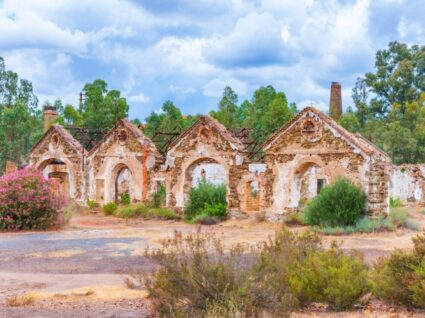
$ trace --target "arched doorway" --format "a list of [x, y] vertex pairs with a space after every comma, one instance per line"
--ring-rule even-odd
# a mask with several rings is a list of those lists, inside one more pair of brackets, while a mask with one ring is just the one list
[[[195, 161], [189, 165], [185, 172], [184, 195], [184, 203], [186, 203], [189, 195], [190, 190], [198, 185], [202, 182], [208, 182], [215, 185], [225, 184], [227, 189], [228, 181], [228, 174], [226, 168], [216, 160], [211, 158], [203, 158]], [[228, 196], [228, 190], [227, 193]]]
[[327, 184], [327, 179], [323, 173], [323, 169], [317, 164], [313, 162], [306, 162], [297, 169], [295, 173], [295, 177], [298, 200], [298, 207], [301, 208], [310, 200], [314, 198]]
[[70, 192], [70, 175], [69, 170], [65, 162], [59, 159], [54, 158], [43, 161], [38, 167], [38, 170], [42, 172], [45, 177], [53, 181], [52, 186], [52, 190], [59, 196], [63, 197], [64, 199], [68, 199], [71, 197]]
[[115, 189], [115, 194], [114, 196], [117, 203], [127, 202], [131, 202], [131, 172], [127, 166], [125, 165], [120, 165], [116, 167], [115, 182], [114, 181]]

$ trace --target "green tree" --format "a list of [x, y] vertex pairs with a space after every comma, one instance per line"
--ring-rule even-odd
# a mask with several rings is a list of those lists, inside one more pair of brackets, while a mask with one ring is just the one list
[[113, 127], [117, 120], [127, 117], [129, 108], [125, 98], [121, 97], [121, 93], [117, 90], [107, 90], [107, 83], [103, 80], [99, 79], [91, 83], [86, 84], [83, 89], [83, 92], [85, 97], [84, 101], [80, 106], [79, 112], [82, 116], [84, 126], [90, 130], [88, 131], [99, 131], [97, 130], [105, 131], [110, 129]]
[[40, 110], [37, 110], [38, 100], [33, 91], [33, 86], [29, 81], [19, 78], [18, 74], [10, 70], [6, 70], [4, 59], [0, 57], [0, 172], [4, 170], [5, 161], [10, 160], [14, 161], [19, 164], [23, 164], [27, 162], [27, 155], [32, 146], [42, 133], [42, 116]]
[[161, 149], [165, 151], [165, 147], [167, 146], [167, 141], [170, 137], [169, 133], [174, 133], [179, 134], [191, 126], [199, 117], [199, 115], [193, 116], [183, 116], [180, 109], [170, 101], [166, 101], [162, 106], [162, 113], [153, 112], [146, 118], [146, 122], [143, 131], [148, 137], [153, 138], [158, 132], [162, 133], [160, 136], [155, 138], [155, 141], [159, 147]]
[[238, 98], [237, 94], [233, 91], [231, 87], [226, 86], [224, 90], [222, 98], [219, 103], [218, 111], [211, 111], [210, 114], [211, 116], [219, 121], [225, 126], [230, 129], [236, 128], [241, 126], [238, 110]]
[[261, 142], [265, 141], [273, 132], [293, 117], [296, 113], [296, 105], [293, 103], [289, 106], [287, 100], [285, 93], [276, 91], [273, 86], [270, 85], [265, 87], [261, 87], [254, 92], [252, 100], [247, 107], [247, 115], [244, 124], [245, 127], [252, 127], [255, 138]]
[[359, 132], [389, 154], [395, 163], [416, 163], [425, 161], [425, 46], [414, 45], [410, 46], [396, 42], [390, 42], [387, 49], [377, 51], [375, 59], [375, 71], [366, 73], [364, 77], [358, 79], [353, 90], [352, 95], [356, 111], [344, 113], [339, 123], [353, 132]]
[[372, 110], [377, 115], [381, 116], [386, 114], [393, 104], [400, 104], [400, 112], [404, 114], [406, 102], [411, 102], [419, 98], [420, 93], [425, 91], [425, 46], [420, 46], [414, 45], [410, 47], [406, 44], [395, 42], [390, 42], [387, 50], [380, 50], [376, 53], [375, 64], [376, 72], [367, 73], [364, 80], [366, 85], [374, 95], [371, 101]]
[[398, 122], [388, 124], [386, 131], [383, 134], [382, 146], [383, 150], [387, 152], [393, 159], [394, 163], [398, 164], [406, 162], [415, 162], [414, 154], [417, 146], [417, 140], [411, 130], [404, 127]]
[[358, 117], [354, 111], [350, 108], [346, 112], [342, 114], [338, 121], [339, 124], [348, 130], [352, 132], [359, 132], [361, 128], [361, 124]]

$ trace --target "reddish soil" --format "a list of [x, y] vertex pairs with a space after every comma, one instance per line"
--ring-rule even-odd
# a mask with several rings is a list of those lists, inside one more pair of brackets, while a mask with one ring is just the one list
[[[0, 317], [47, 317], [148, 317], [149, 309], [143, 290], [138, 294], [133, 290], [125, 290], [121, 273], [130, 268], [149, 272], [155, 265], [142, 255], [146, 247], [154, 248], [158, 246], [161, 240], [172, 235], [175, 230], [183, 232], [196, 231], [198, 227], [181, 222], [144, 220], [139, 219], [128, 221], [116, 218], [91, 215], [81, 215], [73, 218], [68, 226], [61, 230], [44, 232], [0, 233]], [[382, 233], [326, 237], [325, 242], [337, 240], [343, 249], [356, 249], [363, 252], [366, 260], [370, 263], [380, 256], [389, 254], [395, 248], [408, 249], [412, 247], [411, 238], [419, 233], [415, 231], [403, 229], [392, 233]], [[280, 224], [259, 223], [252, 219], [228, 221], [219, 225], [202, 227], [202, 230], [216, 232], [228, 246], [239, 242], [249, 244], [253, 244], [266, 239], [280, 228]], [[373, 303], [367, 307], [353, 312], [335, 313], [328, 312], [319, 305], [304, 312], [293, 313], [293, 317], [425, 317], [425, 312], [412, 313], [403, 309], [389, 307], [379, 303]], [[14, 296], [20, 297], [29, 293], [37, 296], [31, 304], [14, 307], [8, 306], [7, 300]], [[425, 216], [416, 209], [411, 209], [412, 216], [425, 229]], [[303, 231], [306, 227], [293, 227], [293, 231]]]

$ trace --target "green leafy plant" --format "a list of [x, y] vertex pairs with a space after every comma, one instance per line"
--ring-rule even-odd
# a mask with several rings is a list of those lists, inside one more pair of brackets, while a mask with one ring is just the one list
[[88, 205], [89, 209], [93, 209], [97, 207], [98, 207], [98, 203], [94, 200], [90, 199], [87, 199], [86, 204], [87, 202], [87, 207]]
[[212, 213], [211, 216], [215, 216], [223, 218], [227, 215], [226, 190], [226, 186], [223, 184], [217, 185], [204, 181], [196, 187], [192, 188], [189, 194], [189, 197], [185, 212], [185, 217], [189, 220], [199, 214]]
[[404, 204], [402, 200], [398, 197], [390, 197], [390, 206], [391, 208], [395, 208], [404, 206]]
[[114, 213], [117, 209], [118, 208], [116, 203], [115, 202], [111, 202], [106, 204], [105, 204], [102, 208], [105, 215], [110, 215], [114, 214]]
[[365, 211], [367, 197], [363, 190], [347, 179], [343, 178], [340, 178], [333, 184], [325, 188], [308, 204], [304, 210], [305, 219], [308, 224], [313, 225], [329, 226], [333, 227], [338, 226], [344, 226], [355, 225], [358, 219], [364, 215]]
[[289, 272], [289, 284], [296, 298], [300, 300], [304, 303], [321, 302], [329, 304], [331, 310], [345, 310], [351, 308], [355, 304], [359, 302], [359, 299], [369, 291], [368, 274], [367, 268], [363, 261], [362, 257], [357, 253], [346, 254], [334, 246], [327, 250], [318, 251], [308, 254], [304, 260], [295, 268]]
[[425, 287], [424, 283], [425, 273], [425, 234], [421, 234], [413, 239], [414, 245], [414, 249], [411, 253], [403, 250], [395, 250], [390, 256], [381, 258], [375, 263], [370, 275], [373, 283], [373, 292], [375, 296], [390, 303], [400, 304], [410, 307], [414, 307], [425, 308]]
[[150, 204], [151, 207], [156, 208], [164, 207], [166, 203], [166, 190], [165, 185], [161, 185], [157, 191], [151, 195], [149, 204]]
[[129, 205], [131, 202], [130, 194], [128, 193], [122, 193], [120, 196], [120, 203], [124, 205]]

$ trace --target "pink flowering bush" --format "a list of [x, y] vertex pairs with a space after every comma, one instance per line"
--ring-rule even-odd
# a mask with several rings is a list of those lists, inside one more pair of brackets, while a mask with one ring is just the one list
[[48, 228], [56, 224], [59, 213], [63, 208], [65, 203], [63, 199], [54, 193], [52, 189], [53, 185], [53, 181], [46, 179], [41, 172], [31, 169], [26, 168], [14, 172], [4, 176], [0, 177], [0, 230], [15, 230], [44, 229]]

